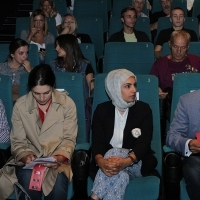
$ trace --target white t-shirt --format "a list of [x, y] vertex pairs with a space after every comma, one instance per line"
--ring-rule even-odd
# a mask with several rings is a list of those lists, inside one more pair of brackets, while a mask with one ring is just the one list
[[58, 13], [57, 14], [55, 18], [56, 24], [56, 26], [61, 25], [62, 19], [61, 15]]
[[40, 47], [41, 48], [45, 49], [45, 43], [41, 44], [31, 41], [30, 44], [34, 44], [38, 46], [38, 51], [40, 51]]

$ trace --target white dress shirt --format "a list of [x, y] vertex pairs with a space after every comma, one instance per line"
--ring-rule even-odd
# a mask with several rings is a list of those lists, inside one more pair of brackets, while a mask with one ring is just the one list
[[122, 148], [124, 132], [124, 129], [125, 127], [128, 114], [129, 108], [127, 108], [125, 112], [122, 115], [119, 111], [115, 106], [115, 114], [114, 131], [113, 136], [110, 142], [111, 145], [116, 148]]

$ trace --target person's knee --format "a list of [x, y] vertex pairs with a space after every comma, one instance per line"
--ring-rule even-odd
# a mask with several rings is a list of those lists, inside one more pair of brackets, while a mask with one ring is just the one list
[[199, 181], [200, 177], [200, 160], [199, 156], [192, 156], [190, 157], [185, 159], [183, 163], [183, 176], [185, 179], [187, 184], [187, 182], [189, 182], [193, 184], [195, 184], [200, 185]]

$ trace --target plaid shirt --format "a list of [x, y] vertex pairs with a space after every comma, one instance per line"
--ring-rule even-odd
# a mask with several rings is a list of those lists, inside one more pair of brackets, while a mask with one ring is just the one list
[[10, 129], [8, 125], [8, 123], [6, 115], [4, 106], [2, 101], [0, 99], [0, 143], [8, 142], [9, 141], [10, 133], [9, 131]]
[[20, 75], [24, 73], [27, 73], [26, 69], [22, 66], [20, 66], [17, 70], [13, 70], [10, 66], [8, 62], [4, 62], [6, 63], [0, 63], [0, 74], [7, 75], [9, 75], [10, 76], [12, 81], [12, 85], [19, 85], [20, 83]]

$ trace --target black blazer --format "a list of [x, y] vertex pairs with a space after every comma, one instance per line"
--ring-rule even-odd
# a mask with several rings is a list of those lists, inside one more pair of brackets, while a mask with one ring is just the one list
[[[141, 171], [142, 175], [148, 174], [155, 170], [155, 168], [157, 165], [157, 161], [150, 146], [151, 144], [153, 129], [153, 123], [152, 112], [148, 104], [140, 101], [137, 101], [129, 110], [126, 123], [124, 130], [123, 144], [121, 148], [132, 149], [136, 156], [138, 161], [142, 159], [142, 166]], [[92, 124], [92, 152], [93, 160], [91, 164], [91, 169], [94, 170], [95, 163], [94, 158], [97, 154], [101, 154], [103, 156], [109, 149], [114, 148], [110, 145], [110, 141], [113, 135], [114, 125], [115, 112], [115, 108], [111, 101], [109, 101], [98, 105], [94, 113]], [[141, 135], [137, 138], [133, 137], [131, 131], [135, 128], [141, 128]]]
[[[125, 42], [124, 33], [123, 29], [120, 29], [122, 30], [111, 35], [108, 41], [109, 42]], [[137, 42], [150, 42], [150, 40], [148, 36], [145, 32], [139, 31], [138, 31], [134, 29], [134, 33], [137, 39]]]

